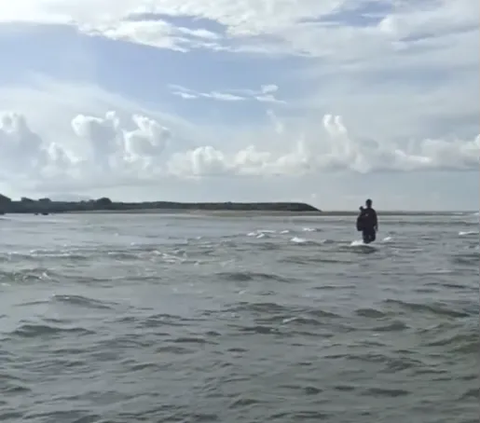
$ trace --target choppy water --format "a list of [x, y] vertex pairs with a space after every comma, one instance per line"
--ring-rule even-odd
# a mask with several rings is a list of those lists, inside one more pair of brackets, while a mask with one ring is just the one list
[[6, 217], [0, 220], [0, 420], [4, 422], [112, 423], [159, 422], [291, 423], [296, 422], [422, 422], [478, 422], [479, 406], [478, 362], [479, 352], [479, 251], [478, 216], [455, 214], [448, 216], [395, 217], [381, 218], [379, 240], [373, 249], [351, 245], [358, 237], [351, 217], [293, 218], [225, 218], [148, 215], [73, 215], [41, 217]]

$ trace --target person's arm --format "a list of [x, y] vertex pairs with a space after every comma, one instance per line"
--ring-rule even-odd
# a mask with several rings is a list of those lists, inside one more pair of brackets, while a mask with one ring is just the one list
[[374, 225], [375, 231], [378, 231], [378, 220], [377, 215], [375, 210], [373, 214]]

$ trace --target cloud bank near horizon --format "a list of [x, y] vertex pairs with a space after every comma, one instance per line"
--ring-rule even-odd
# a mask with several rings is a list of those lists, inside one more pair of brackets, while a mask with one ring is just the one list
[[227, 152], [212, 145], [200, 145], [193, 148], [182, 148], [171, 129], [167, 128], [154, 119], [136, 114], [128, 120], [123, 119], [113, 110], [102, 116], [77, 115], [70, 122], [71, 133], [67, 139], [48, 139], [31, 129], [25, 116], [17, 113], [4, 113], [0, 119], [0, 176], [14, 184], [20, 181], [54, 188], [56, 184], [77, 186], [91, 184], [98, 187], [103, 181], [109, 184], [127, 182], [131, 184], [160, 180], [164, 177], [174, 177], [183, 179], [230, 176], [289, 176], [294, 177], [325, 172], [346, 171], [354, 173], [427, 171], [438, 170], [477, 170], [479, 163], [480, 135], [471, 140], [459, 140], [425, 139], [402, 148], [398, 145], [374, 140], [358, 140], [350, 135], [340, 116], [325, 115], [316, 140], [305, 141], [300, 138], [289, 140], [290, 149], [283, 151], [269, 151], [255, 144], [249, 144], [235, 151]]

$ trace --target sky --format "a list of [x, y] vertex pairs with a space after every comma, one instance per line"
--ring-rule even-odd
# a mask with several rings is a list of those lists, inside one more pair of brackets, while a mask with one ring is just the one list
[[479, 106], [479, 2], [469, 0], [220, 0], [17, 0], [0, 2], [0, 193], [13, 197], [92, 198], [107, 196], [114, 200], [231, 201], [303, 201], [325, 210], [355, 210], [369, 197], [377, 210], [479, 210], [480, 111]]

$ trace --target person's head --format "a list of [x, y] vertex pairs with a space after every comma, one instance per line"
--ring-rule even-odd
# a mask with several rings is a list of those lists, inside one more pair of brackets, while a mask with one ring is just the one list
[[365, 203], [368, 208], [370, 208], [372, 205], [372, 201], [371, 199], [367, 199]]

